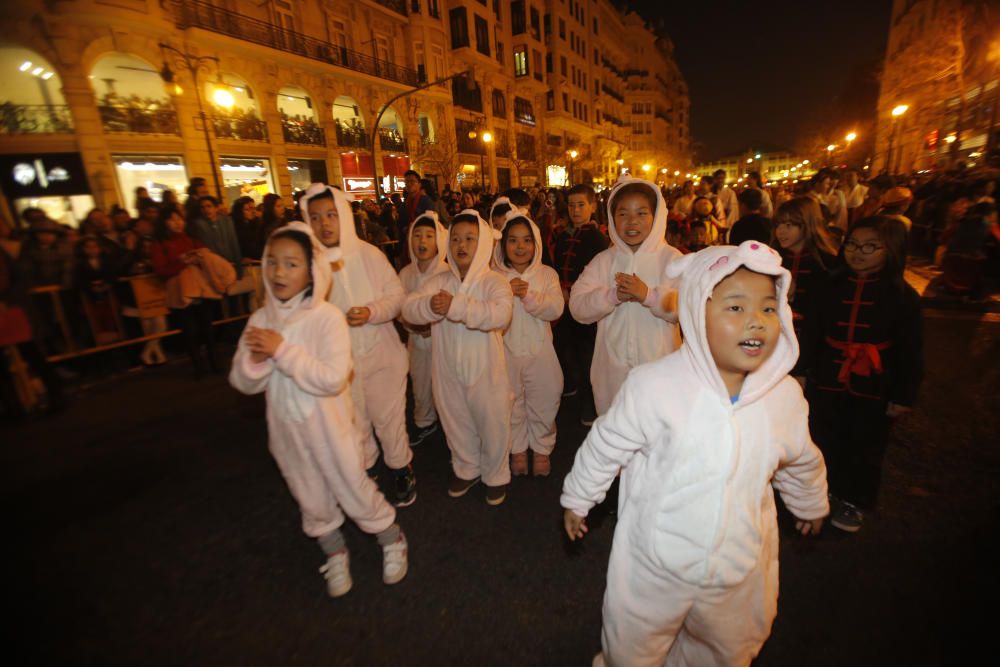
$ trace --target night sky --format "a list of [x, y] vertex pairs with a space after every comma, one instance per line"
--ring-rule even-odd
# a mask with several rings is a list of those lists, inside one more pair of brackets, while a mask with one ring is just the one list
[[[825, 3], [809, 1], [731, 2], [635, 0], [625, 3], [650, 20], [662, 19], [675, 47], [675, 57], [689, 85], [691, 100], [691, 126], [697, 163], [750, 149], [794, 149], [800, 137], [835, 122], [837, 113], [846, 122], [870, 109], [873, 116], [877, 87], [873, 76], [885, 52], [892, 0], [840, 0]], [[860, 88], [850, 83], [860, 77], [870, 82], [864, 100], [849, 99]]]

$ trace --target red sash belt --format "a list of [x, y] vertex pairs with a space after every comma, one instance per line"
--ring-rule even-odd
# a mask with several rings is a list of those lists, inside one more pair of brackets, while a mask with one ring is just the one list
[[826, 336], [826, 343], [836, 349], [844, 351], [845, 356], [838, 375], [838, 381], [847, 385], [851, 374], [869, 377], [873, 370], [877, 373], [882, 374], [882, 367], [880, 351], [888, 348], [893, 344], [889, 341], [877, 344], [865, 343], [846, 343]]

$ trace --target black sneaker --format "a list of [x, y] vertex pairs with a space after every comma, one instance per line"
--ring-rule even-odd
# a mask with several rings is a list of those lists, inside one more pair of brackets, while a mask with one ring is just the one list
[[410, 446], [412, 447], [420, 444], [430, 436], [438, 431], [439, 427], [438, 421], [431, 424], [431, 425], [418, 429], [414, 436], [410, 440]]
[[412, 465], [405, 467], [402, 471], [396, 471], [395, 479], [396, 483], [395, 501], [394, 504], [397, 507], [406, 507], [413, 504], [416, 499], [416, 485], [415, 476], [412, 469]]

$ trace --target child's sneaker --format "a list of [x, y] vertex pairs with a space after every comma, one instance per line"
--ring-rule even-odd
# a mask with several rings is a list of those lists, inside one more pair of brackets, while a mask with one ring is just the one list
[[487, 485], [486, 490], [486, 501], [489, 505], [494, 506], [502, 504], [506, 497], [507, 486], [505, 483], [504, 485], [492, 486]]
[[396, 471], [395, 478], [396, 485], [395, 500], [394, 505], [397, 507], [406, 507], [413, 504], [416, 499], [415, 477], [411, 464], [400, 471]]
[[466, 480], [459, 478], [452, 472], [448, 490], [449, 497], [457, 498], [465, 495], [469, 489], [480, 481], [479, 476], [471, 480]]
[[344, 595], [350, 591], [352, 587], [352, 580], [349, 569], [349, 555], [347, 551], [343, 550], [329, 556], [325, 565], [321, 566], [320, 571], [324, 576], [327, 582], [328, 594], [332, 597], [339, 597]]
[[533, 476], [538, 477], [546, 477], [550, 475], [551, 471], [551, 462], [549, 456], [536, 452], [532, 452], [532, 468]]
[[410, 439], [410, 443], [411, 447], [419, 445], [430, 436], [437, 432], [439, 426], [437, 421], [428, 426], [420, 428], [418, 427], [416, 434]]
[[395, 543], [383, 547], [383, 579], [384, 583], [389, 585], [398, 583], [406, 576], [408, 568], [407, 547], [407, 542], [405, 536], [401, 533], [399, 538]]
[[844, 501], [840, 501], [838, 509], [832, 514], [831, 522], [835, 527], [849, 533], [855, 533], [859, 531], [862, 526], [864, 518], [863, 512], [849, 502]]
[[526, 451], [512, 454], [511, 457], [510, 468], [512, 476], [520, 476], [527, 475], [528, 471], [528, 455]]

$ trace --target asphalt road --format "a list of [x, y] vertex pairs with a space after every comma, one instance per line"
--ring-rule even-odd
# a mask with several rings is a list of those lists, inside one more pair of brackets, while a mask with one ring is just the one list
[[[6, 535], [8, 633], [12, 664], [141, 665], [587, 665], [599, 649], [600, 607], [615, 518], [598, 509], [584, 544], [571, 548], [560, 533], [559, 486], [587, 429], [579, 425], [576, 399], [567, 399], [559, 416], [559, 438], [550, 479], [516, 479], [504, 506], [488, 507], [480, 486], [460, 500], [446, 497], [448, 454], [442, 437], [427, 441], [415, 450], [419, 500], [399, 516], [411, 544], [409, 576], [399, 586], [387, 587], [380, 580], [381, 554], [373, 539], [352, 527], [347, 530], [355, 587], [347, 597], [331, 601], [317, 568], [325, 561], [318, 547], [301, 533], [298, 512], [267, 450], [262, 399], [239, 396], [219, 376], [196, 382], [183, 361], [154, 370], [107, 379], [77, 394], [65, 414], [0, 427]], [[927, 377], [918, 409], [895, 428], [880, 508], [853, 537], [828, 526], [818, 539], [799, 538], [782, 515], [781, 590], [777, 622], [756, 665], [936, 665], [969, 663], [978, 646], [988, 644], [997, 602], [998, 522], [1000, 325], [970, 313], [931, 312], [926, 323]]]

